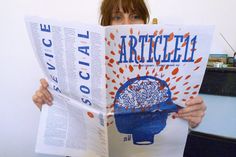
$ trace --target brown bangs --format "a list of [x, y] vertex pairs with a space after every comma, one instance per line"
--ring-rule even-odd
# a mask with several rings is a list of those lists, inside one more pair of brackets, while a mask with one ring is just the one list
[[149, 19], [149, 12], [145, 3], [144, 0], [103, 0], [101, 7], [101, 12], [100, 21], [101, 25], [106, 26], [111, 24], [111, 20], [113, 11], [120, 11], [120, 7], [119, 9], [120, 3], [122, 8], [125, 13], [135, 13], [139, 16], [141, 17], [144, 22], [144, 23], [148, 23]]

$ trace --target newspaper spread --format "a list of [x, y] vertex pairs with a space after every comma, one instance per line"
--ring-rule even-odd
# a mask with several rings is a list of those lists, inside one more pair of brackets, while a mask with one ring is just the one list
[[185, 102], [198, 94], [206, 67], [213, 31], [213, 26], [145, 25], [133, 25], [111, 26], [104, 27], [96, 25], [87, 25], [75, 23], [68, 23], [34, 17], [26, 18], [26, 24], [33, 47], [42, 69], [50, 85], [50, 90], [54, 98], [51, 108], [44, 104], [41, 115], [36, 147], [36, 152], [41, 153], [79, 157], [148, 157], [178, 157], [182, 157], [188, 131], [188, 125], [186, 121], [179, 119], [173, 119], [171, 115], [179, 109], [185, 107]]

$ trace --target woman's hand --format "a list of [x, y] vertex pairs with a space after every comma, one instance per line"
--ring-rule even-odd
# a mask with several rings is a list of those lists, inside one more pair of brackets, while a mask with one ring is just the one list
[[194, 128], [195, 127], [199, 125], [203, 118], [205, 114], [206, 108], [206, 106], [202, 98], [203, 97], [198, 96], [194, 98], [187, 101], [186, 103], [186, 107], [182, 109], [181, 109], [176, 113], [173, 116], [177, 118], [181, 118], [187, 120], [189, 123], [190, 127]]
[[52, 105], [52, 101], [53, 99], [51, 93], [47, 90], [49, 89], [47, 89], [49, 85], [48, 86], [48, 82], [44, 79], [40, 79], [40, 84], [41, 84], [39, 88], [32, 97], [33, 102], [35, 103], [37, 107], [41, 110], [43, 104], [45, 104]]

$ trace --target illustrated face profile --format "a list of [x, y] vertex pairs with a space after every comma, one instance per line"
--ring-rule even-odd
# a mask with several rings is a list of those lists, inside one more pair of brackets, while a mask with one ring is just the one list
[[167, 119], [170, 112], [177, 112], [177, 105], [172, 102], [171, 96], [171, 92], [166, 82], [162, 80], [152, 76], [142, 76], [135, 78], [131, 79], [124, 83], [118, 90], [116, 94], [114, 102], [115, 118], [116, 127], [120, 133], [128, 134], [132, 134], [133, 143], [137, 145], [146, 145], [153, 144], [154, 140], [154, 135], [159, 133], [165, 128]]

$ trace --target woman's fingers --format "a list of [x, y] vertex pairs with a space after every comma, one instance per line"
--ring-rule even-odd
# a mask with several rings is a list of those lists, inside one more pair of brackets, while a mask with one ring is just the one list
[[51, 105], [53, 98], [51, 94], [48, 90], [48, 85], [49, 87], [48, 81], [47, 83], [46, 79], [42, 78], [44, 79], [40, 79], [41, 87], [40, 85], [40, 90], [44, 95], [46, 98], [48, 103], [49, 102]]
[[48, 90], [48, 89], [41, 86], [40, 88], [40, 92], [42, 92], [44, 96], [47, 100], [47, 103], [48, 101], [51, 105], [53, 98], [51, 94]]
[[200, 124], [202, 119], [198, 117], [192, 118], [194, 117], [185, 117], [185, 120], [187, 120], [191, 128], [192, 127], [193, 128], [199, 125]]
[[35, 96], [34, 94], [32, 98], [33, 100], [33, 101], [40, 110], [41, 110], [42, 106], [45, 102], [42, 100], [44, 99], [42, 99], [35, 94]]
[[35, 103], [37, 107], [41, 110], [43, 104], [45, 104], [45, 103], [49, 105], [52, 105], [53, 97], [49, 90], [48, 89], [49, 84], [48, 83], [46, 80], [47, 79], [42, 79], [44, 78], [40, 79], [40, 83], [41, 85], [40, 87], [35, 93], [32, 97], [33, 102]]
[[188, 117], [190, 116], [195, 117], [204, 117], [205, 113], [203, 111], [199, 110], [191, 112], [189, 112], [180, 114], [180, 113], [177, 114], [179, 118]]
[[40, 99], [42, 99], [43, 102], [49, 104], [47, 105], [51, 105], [52, 101], [51, 100], [51, 96], [48, 90], [43, 88], [38, 90], [37, 90], [35, 95]]
[[202, 120], [205, 114], [206, 106], [202, 98], [198, 96], [194, 98], [187, 101], [186, 103], [186, 107], [178, 111], [177, 113], [173, 114], [173, 117], [184, 119], [188, 121], [190, 126], [192, 127], [196, 127]]
[[202, 117], [197, 117], [187, 116], [189, 117], [185, 117], [181, 118], [183, 119], [187, 121], [188, 121], [188, 122], [190, 126], [190, 127], [194, 128], [195, 127], [199, 124], [201, 123], [202, 119]]
[[204, 103], [202, 97], [198, 96], [194, 97], [196, 98], [190, 99], [186, 102], [186, 106], [197, 105], [195, 104], [200, 104]]
[[34, 94], [32, 98], [34, 103], [35, 103], [38, 108], [41, 109], [43, 104], [47, 103], [48, 105], [52, 105], [52, 97], [50, 93], [47, 89], [39, 89], [41, 90], [37, 90], [35, 94]]
[[41, 79], [40, 80], [41, 86], [44, 88], [48, 88], [48, 86], [49, 86], [47, 81], [45, 81], [47, 80], [43, 78]]
[[201, 111], [205, 111], [206, 109], [205, 105], [201, 104], [196, 104], [192, 106], [188, 106], [178, 111], [179, 114], [185, 114], [193, 112]]

